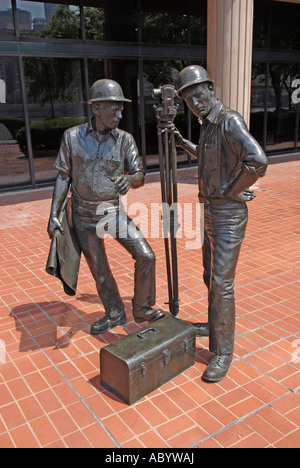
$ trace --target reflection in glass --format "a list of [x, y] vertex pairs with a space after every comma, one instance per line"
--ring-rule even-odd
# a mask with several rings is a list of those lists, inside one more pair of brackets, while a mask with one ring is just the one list
[[[295, 104], [296, 112], [296, 136], [295, 140], [297, 149], [297, 148], [300, 149], [300, 81], [299, 79], [295, 82], [293, 83], [294, 87], [294, 91], [292, 97], [293, 103]], [[298, 78], [300, 77], [300, 63], [298, 63]]]
[[80, 26], [80, 11], [78, 6], [55, 4], [43, 2], [37, 2], [22, 0], [17, 0], [17, 16], [20, 34], [21, 36], [30, 37], [60, 38], [63, 39], [78, 39], [81, 37]]
[[18, 131], [25, 126], [21, 92], [20, 79], [18, 63], [18, 59], [14, 57], [0, 57], [0, 187], [16, 184], [30, 183], [29, 162], [18, 140]]
[[11, 36], [15, 35], [15, 31], [13, 17], [11, 0], [1, 0], [0, 7], [0, 35], [5, 36]]
[[260, 2], [256, 1], [254, 4], [253, 40], [253, 48], [270, 48], [278, 50], [296, 50], [300, 48], [299, 37], [300, 11], [299, 5], [291, 2]]
[[[145, 131], [147, 162], [147, 167], [151, 168], [158, 165], [157, 122], [153, 106], [158, 102], [152, 98], [152, 92], [153, 88], [158, 88], [165, 84], [173, 84], [176, 90], [177, 85], [178, 73], [185, 66], [179, 61], [174, 61], [170, 62], [162, 61], [149, 61], [144, 60], [143, 64], [144, 78], [143, 82], [144, 100]], [[187, 120], [183, 105], [183, 101], [176, 97], [174, 102], [179, 105], [178, 113], [175, 119], [175, 125], [185, 136], [187, 132]], [[178, 150], [178, 162], [182, 162], [188, 160], [185, 152]]]
[[88, 61], [88, 79], [90, 87], [97, 80], [105, 78], [104, 69], [104, 60], [100, 59], [95, 59], [89, 58]]
[[300, 8], [299, 4], [285, 3], [274, 4], [272, 1], [273, 4], [271, 8], [271, 23], [270, 46], [272, 49], [299, 50], [300, 48], [299, 34], [300, 30]]
[[167, 44], [187, 44], [188, 40], [187, 29], [188, 24], [187, 15], [180, 15], [165, 13], [142, 12], [141, 18], [142, 28], [142, 38], [143, 42]]
[[190, 19], [190, 44], [205, 46], [207, 43], [207, 21], [206, 16], [191, 16]]
[[189, 21], [189, 43], [192, 44], [204, 46], [207, 44], [207, 1], [199, 0], [196, 2], [192, 1], [188, 1], [188, 6], [190, 14]]
[[109, 1], [101, 1], [100, 4], [104, 6], [105, 23], [104, 24], [104, 40], [108, 41], [127, 42], [135, 42], [137, 39], [136, 14], [136, 0], [111, 0]]
[[[86, 121], [86, 112], [82, 81], [82, 64], [80, 59], [26, 57], [23, 60], [25, 77], [26, 81], [28, 108], [31, 125], [30, 125], [34, 162], [35, 176], [37, 181], [48, 179], [55, 176], [57, 172], [53, 166], [63, 134], [66, 129]], [[25, 132], [23, 131], [18, 134], [20, 144], [26, 146]]]
[[104, 10], [101, 8], [88, 7], [84, 7], [84, 15], [85, 31], [86, 39], [91, 40], [103, 40], [103, 32], [104, 14]]
[[171, 1], [163, 2], [143, 2], [141, 16], [141, 34], [143, 42], [166, 44], [185, 44], [206, 45], [207, 39], [207, 2], [202, 0], [193, 1], [188, 0], [178, 5]]
[[257, 63], [253, 63], [252, 70], [251, 97], [250, 129], [251, 134], [253, 135], [260, 144], [260, 145], [264, 147], [264, 122], [266, 118], [265, 114], [267, 110], [266, 95], [266, 64]]
[[254, 2], [254, 8], [253, 31], [253, 48], [265, 48], [269, 46], [269, 32], [270, 22], [268, 21], [269, 13], [269, 5], [265, 3], [261, 2]]
[[295, 142], [296, 118], [296, 104], [292, 101], [292, 96], [294, 89], [292, 86], [293, 81], [300, 76], [298, 73], [299, 68], [298, 64], [292, 64], [272, 63], [269, 68], [269, 87], [268, 102], [270, 102], [268, 109], [268, 118], [267, 127], [268, 133], [267, 146], [267, 150], [278, 151], [280, 150], [293, 149]]
[[266, 74], [266, 64], [258, 63], [253, 63], [253, 70], [251, 99], [251, 121], [250, 126], [251, 132], [260, 143], [264, 145], [267, 151], [272, 152], [291, 150], [295, 149], [295, 141], [297, 138], [296, 128], [298, 124], [298, 105], [293, 98], [293, 94], [295, 90], [293, 83], [299, 76], [299, 64], [281, 63], [272, 63], [268, 65], [268, 77]]

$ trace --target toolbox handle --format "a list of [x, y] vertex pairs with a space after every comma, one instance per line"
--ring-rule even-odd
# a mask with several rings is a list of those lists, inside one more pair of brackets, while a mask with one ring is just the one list
[[143, 340], [143, 339], [147, 338], [146, 333], [150, 332], [157, 333], [158, 331], [158, 329], [154, 328], [150, 327], [152, 328], [148, 328], [144, 330], [137, 334], [137, 337]]

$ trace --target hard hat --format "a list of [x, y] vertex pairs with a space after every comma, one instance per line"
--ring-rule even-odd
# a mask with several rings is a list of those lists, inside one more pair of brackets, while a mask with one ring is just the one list
[[91, 103], [99, 101], [106, 101], [127, 102], [133, 102], [129, 99], [125, 98], [121, 87], [116, 81], [108, 79], [100, 79], [94, 83], [91, 87], [90, 93], [90, 97], [87, 103]]
[[178, 78], [178, 84], [179, 88], [177, 92], [177, 96], [182, 98], [181, 91], [186, 88], [193, 85], [200, 83], [207, 82], [213, 83], [209, 76], [207, 71], [203, 67], [196, 65], [192, 65], [186, 67], [180, 71]]

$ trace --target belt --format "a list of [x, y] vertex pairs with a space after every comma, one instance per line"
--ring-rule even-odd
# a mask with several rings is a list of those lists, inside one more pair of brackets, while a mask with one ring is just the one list
[[228, 209], [236, 209], [241, 208], [245, 206], [245, 202], [241, 201], [233, 200], [225, 198], [212, 198], [206, 197], [199, 193], [199, 199], [200, 203], [204, 203], [205, 208], [206, 207], [210, 205], [216, 206], [223, 206], [227, 208]]
[[74, 201], [78, 204], [83, 207], [92, 209], [97, 207], [102, 204], [105, 206], [108, 205], [112, 205], [116, 207], [120, 205], [120, 201], [119, 197], [117, 198], [107, 200], [103, 200], [93, 201], [83, 199], [77, 192], [75, 188], [71, 187], [72, 196], [72, 200]]

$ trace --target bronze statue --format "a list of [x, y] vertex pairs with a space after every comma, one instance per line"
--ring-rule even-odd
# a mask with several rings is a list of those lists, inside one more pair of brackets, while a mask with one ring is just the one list
[[194, 65], [184, 68], [179, 75], [178, 97], [183, 98], [190, 110], [198, 117], [201, 124], [200, 136], [198, 146], [185, 139], [176, 131], [176, 144], [198, 159], [199, 201], [204, 204], [204, 237], [203, 252], [204, 282], [208, 290], [208, 323], [194, 324], [198, 336], [209, 336], [209, 350], [216, 354], [209, 363], [203, 375], [204, 381], [215, 382], [220, 381], [228, 373], [232, 360], [234, 347], [235, 319], [234, 279], [239, 255], [244, 237], [248, 218], [247, 203], [255, 197], [254, 192], [249, 189], [259, 177], [264, 176], [268, 162], [263, 150], [249, 132], [243, 119], [240, 114], [226, 107], [215, 97], [213, 84], [206, 70], [199, 66]]
[[[93, 115], [91, 122], [71, 128], [65, 132], [55, 165], [59, 172], [55, 184], [48, 228], [48, 234], [52, 239], [58, 231], [61, 236], [65, 232], [59, 216], [70, 188], [72, 194], [68, 206], [67, 214], [68, 220], [67, 226], [72, 230], [72, 240], [78, 244], [78, 253], [83, 252], [96, 284], [97, 291], [105, 309], [105, 316], [91, 326], [91, 334], [101, 334], [118, 325], [125, 324], [127, 320], [123, 304], [117, 285], [110, 268], [105, 250], [104, 239], [98, 232], [99, 223], [111, 210], [114, 214], [116, 239], [131, 255], [135, 261], [134, 272], [134, 295], [132, 303], [135, 322], [152, 322], [165, 316], [164, 312], [158, 309], [153, 309], [155, 302], [155, 254], [141, 232], [120, 208], [120, 195], [125, 195], [130, 187], [137, 188], [144, 184], [144, 172], [141, 165], [136, 144], [132, 135], [117, 128], [122, 117], [123, 103], [132, 101], [125, 98], [119, 84], [113, 80], [103, 79], [97, 81], [92, 85], [89, 103], [92, 104]], [[64, 254], [66, 249], [62, 247]]]

